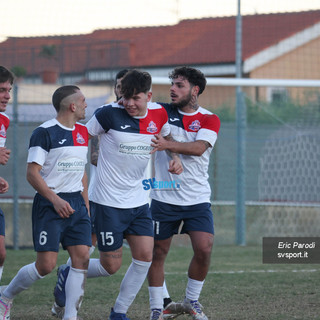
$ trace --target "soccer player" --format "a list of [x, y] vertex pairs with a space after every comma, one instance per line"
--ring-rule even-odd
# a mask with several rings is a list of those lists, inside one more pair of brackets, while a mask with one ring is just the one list
[[[150, 102], [152, 94], [150, 90], [151, 86], [151, 78], [148, 73], [135, 70], [131, 70], [125, 75], [121, 82], [123, 99], [125, 107], [116, 103], [104, 106], [94, 115], [87, 125], [90, 135], [94, 136], [98, 135], [100, 139], [99, 158], [97, 165], [97, 172], [93, 186], [91, 210], [95, 212], [95, 229], [98, 236], [98, 246], [100, 253], [100, 259], [90, 259], [88, 271], [88, 278], [113, 275], [122, 265], [122, 245], [125, 236], [132, 253], [132, 262], [122, 282], [119, 295], [109, 317], [110, 320], [117, 319], [127, 319], [126, 313], [143, 283], [151, 263], [153, 244], [153, 229], [151, 216], [148, 203], [148, 194], [143, 188], [146, 171], [152, 148], [150, 146], [153, 135], [160, 132], [170, 140], [166, 111], [158, 104]], [[173, 174], [182, 172], [181, 162], [178, 156], [173, 154], [167, 164]], [[61, 294], [63, 300], [63, 286], [58, 285], [62, 288]], [[62, 314], [57, 312], [57, 317]]]
[[[2, 66], [0, 66], [0, 164], [5, 165], [9, 159], [11, 151], [5, 147], [7, 132], [9, 125], [10, 121], [8, 117], [5, 113], [7, 105], [11, 97], [10, 94], [14, 80], [14, 76], [9, 70]], [[3, 267], [5, 260], [6, 256], [5, 239], [5, 217], [3, 212], [0, 208], [0, 279], [1, 281], [3, 271]], [[0, 193], [4, 193], [8, 191], [9, 185], [7, 181], [3, 178], [0, 178]]]
[[36, 281], [42, 278], [53, 270], [56, 264], [60, 242], [70, 255], [72, 262], [65, 288], [66, 298], [66, 306], [63, 320], [78, 320], [77, 313], [83, 297], [89, 257], [89, 248], [91, 244], [91, 231], [90, 220], [87, 209], [88, 205], [85, 166], [87, 161], [88, 141], [88, 132], [86, 127], [77, 122], [85, 118], [85, 110], [87, 106], [84, 96], [79, 88], [75, 86], [64, 86], [57, 89], [52, 96], [52, 101], [57, 113], [57, 117], [44, 123], [34, 130], [31, 137], [28, 154], [27, 180], [37, 192], [34, 199], [32, 211], [32, 219], [34, 247], [37, 254], [36, 261], [21, 268], [8, 286], [1, 287], [0, 300], [0, 320], [10, 319], [10, 310], [14, 297], [22, 291], [28, 288]]
[[[152, 259], [153, 243], [153, 226], [148, 203], [148, 194], [143, 188], [143, 181], [146, 177], [146, 170], [150, 156], [152, 135], [159, 133], [163, 136], [169, 138], [170, 129], [167, 122], [168, 118], [166, 111], [158, 104], [150, 102], [152, 94], [150, 90], [151, 86], [151, 76], [146, 72], [131, 70], [124, 77], [121, 82], [121, 93], [125, 102], [125, 107], [116, 103], [102, 107], [89, 121], [87, 125], [90, 136], [100, 135], [100, 146], [95, 188], [92, 199], [96, 216], [95, 223], [100, 259], [90, 259], [88, 271], [88, 277], [108, 276], [114, 274], [120, 267], [122, 263], [122, 245], [125, 236], [132, 253], [132, 261], [122, 281], [119, 294], [108, 320], [119, 319], [128, 319], [126, 313], [145, 280]], [[175, 174], [180, 174], [182, 170], [180, 159], [177, 155], [171, 155], [172, 159], [167, 162], [167, 170]]]
[[154, 320], [166, 318], [173, 318], [180, 314], [181, 310], [170, 308], [163, 310], [162, 289], [164, 278], [164, 262], [170, 247], [173, 235], [178, 233], [181, 222], [183, 222], [181, 233], [187, 233], [190, 237], [194, 253], [188, 269], [188, 281], [183, 304], [183, 311], [190, 314], [195, 320], [208, 320], [198, 300], [209, 268], [214, 235], [213, 218], [210, 201], [211, 192], [208, 180], [208, 169], [210, 153], [216, 141], [220, 126], [220, 119], [215, 115], [198, 105], [198, 97], [205, 90], [206, 80], [203, 74], [199, 70], [188, 67], [177, 67], [169, 76], [172, 81], [170, 90], [171, 104], [162, 104], [168, 112], [170, 128], [174, 141], [165, 140], [157, 133], [151, 143], [155, 153], [155, 179], [161, 181], [171, 181], [175, 178], [164, 168], [163, 163], [168, 162], [166, 150], [180, 154], [184, 172], [179, 176], [180, 184], [179, 190], [174, 190], [158, 192], [151, 191], [151, 210], [155, 228], [155, 241], [152, 264], [148, 274], [151, 314], [150, 319]]

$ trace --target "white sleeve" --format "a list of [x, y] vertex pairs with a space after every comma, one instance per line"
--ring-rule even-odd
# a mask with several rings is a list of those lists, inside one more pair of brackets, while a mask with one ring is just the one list
[[91, 119], [87, 122], [86, 126], [88, 130], [88, 133], [92, 136], [96, 136], [101, 134], [105, 132], [105, 131], [100, 124], [97, 119], [95, 115], [93, 115]]
[[163, 126], [161, 130], [161, 135], [164, 137], [168, 136], [170, 133], [170, 127], [167, 121]]

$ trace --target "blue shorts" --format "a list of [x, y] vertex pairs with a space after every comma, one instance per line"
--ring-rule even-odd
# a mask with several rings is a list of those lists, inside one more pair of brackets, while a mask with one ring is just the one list
[[95, 209], [92, 201], [89, 201], [90, 214], [91, 228], [91, 233], [94, 234], [95, 234], [95, 227], [94, 223], [96, 214], [95, 213]]
[[153, 236], [153, 225], [150, 211], [149, 204], [134, 208], [127, 209], [123, 209], [106, 206], [95, 203], [93, 204], [96, 217], [95, 220], [95, 227], [99, 251], [105, 252], [114, 251], [122, 247], [125, 235]]
[[[178, 233], [188, 233], [190, 231], [200, 231], [214, 234], [214, 227], [213, 216], [210, 203], [202, 203], [194, 205], [185, 206], [177, 205], [173, 205], [162, 202], [156, 200], [152, 200], [151, 205], [151, 210], [154, 226], [154, 238], [157, 240], [162, 240], [167, 239]], [[183, 224], [180, 232], [179, 232], [180, 226], [183, 221]]]
[[69, 218], [61, 218], [55, 210], [52, 203], [37, 193], [33, 201], [32, 214], [33, 240], [35, 252], [49, 251], [59, 252], [59, 244], [61, 243], [65, 250], [68, 246], [83, 245], [91, 246], [91, 224], [87, 209], [83, 198], [80, 192], [75, 192], [73, 193], [59, 193], [58, 195], [63, 199], [69, 202], [71, 206], [75, 211]]
[[6, 236], [5, 235], [5, 217], [3, 212], [1, 208], [0, 209], [0, 235]]

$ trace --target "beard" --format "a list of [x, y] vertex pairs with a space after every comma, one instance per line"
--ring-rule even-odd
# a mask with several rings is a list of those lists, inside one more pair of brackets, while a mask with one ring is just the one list
[[192, 99], [192, 96], [190, 91], [189, 93], [185, 98], [178, 102], [172, 102], [171, 104], [176, 107], [180, 109], [181, 109], [188, 105]]

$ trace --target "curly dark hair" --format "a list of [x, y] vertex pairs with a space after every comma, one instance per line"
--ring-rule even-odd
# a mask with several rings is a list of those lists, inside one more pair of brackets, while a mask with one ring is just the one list
[[180, 67], [176, 67], [169, 75], [170, 80], [178, 78], [180, 76], [188, 80], [191, 85], [199, 87], [199, 91], [198, 95], [200, 95], [205, 89], [207, 81], [206, 80], [204, 74], [199, 70], [191, 67], [184, 66]]

